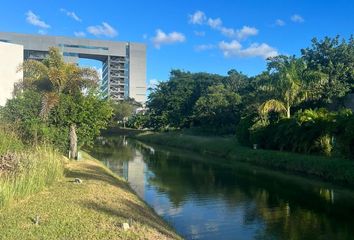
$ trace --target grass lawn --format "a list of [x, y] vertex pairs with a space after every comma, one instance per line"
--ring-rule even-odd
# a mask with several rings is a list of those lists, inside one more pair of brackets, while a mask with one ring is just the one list
[[235, 137], [197, 136], [191, 135], [176, 131], [176, 132], [163, 133], [147, 132], [132, 136], [136, 139], [147, 142], [194, 151], [198, 153], [217, 156], [223, 158], [223, 164], [231, 164], [234, 162], [244, 162], [277, 170], [285, 171], [318, 178], [323, 180], [348, 186], [354, 186], [354, 161], [340, 158], [300, 154], [288, 152], [265, 150], [260, 149], [256, 150], [246, 147], [240, 146]]
[[[181, 239], [176, 233], [136, 195], [132, 191], [124, 180], [116, 176], [99, 162], [84, 153], [82, 161], [66, 163], [64, 178], [43, 191], [19, 201], [0, 211], [0, 239], [98, 239]], [[124, 231], [121, 225], [126, 222], [130, 224], [130, 229]], [[75, 177], [84, 181], [80, 184], [74, 182]], [[36, 215], [40, 224], [35, 224]]]

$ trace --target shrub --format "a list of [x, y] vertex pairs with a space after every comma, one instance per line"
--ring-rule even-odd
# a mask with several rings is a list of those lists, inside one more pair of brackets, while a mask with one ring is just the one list
[[250, 115], [242, 118], [241, 119], [239, 123], [236, 127], [236, 136], [239, 143], [244, 146], [251, 146], [250, 133], [250, 129], [254, 123], [253, 118], [254, 120], [254, 117]]
[[340, 114], [336, 122], [335, 137], [335, 150], [344, 155], [354, 159], [354, 117], [352, 113], [347, 111]]
[[[250, 136], [260, 147], [268, 149], [289, 151], [305, 153], [321, 153], [327, 155], [331, 155], [333, 148], [333, 138], [336, 134], [336, 129], [341, 127], [345, 123], [337, 124], [337, 119], [344, 113], [340, 112], [330, 112], [325, 109], [317, 109], [313, 110], [309, 109], [307, 110], [297, 112], [292, 118], [285, 118], [267, 125], [263, 125], [258, 122], [254, 124], [251, 128]], [[348, 146], [348, 136], [341, 132], [341, 142], [347, 142], [343, 144]]]

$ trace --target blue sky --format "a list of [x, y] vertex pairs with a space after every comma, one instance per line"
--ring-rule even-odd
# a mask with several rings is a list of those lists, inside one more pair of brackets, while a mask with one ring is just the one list
[[[222, 74], [226, 74], [228, 70], [234, 68], [248, 75], [254, 75], [265, 69], [265, 57], [277, 54], [299, 54], [300, 49], [309, 46], [312, 38], [316, 37], [320, 39], [326, 36], [334, 36], [338, 34], [348, 39], [350, 35], [354, 33], [354, 1], [337, 0], [333, 1], [325, 0], [269, 0], [237, 1], [228, 0], [209, 1], [203, 0], [157, 1], [95, 1], [69, 0], [57, 1], [14, 0], [1, 2], [0, 31], [55, 35], [124, 41], [143, 42], [147, 44], [147, 82], [162, 81], [168, 79], [170, 70], [176, 68], [195, 72], [202, 71]], [[99, 65], [95, 63], [82, 61], [82, 64]]]

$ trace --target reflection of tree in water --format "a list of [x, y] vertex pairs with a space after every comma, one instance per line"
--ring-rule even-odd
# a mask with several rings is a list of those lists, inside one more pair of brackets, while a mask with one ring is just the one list
[[257, 234], [257, 238], [264, 239], [349, 239], [354, 233], [350, 226], [354, 224], [354, 221], [350, 219], [348, 212], [354, 212], [353, 195], [333, 202], [328, 200], [327, 194], [323, 194], [323, 189], [314, 183], [310, 184], [306, 181], [291, 177], [285, 177], [279, 174], [265, 170], [255, 169], [241, 164], [233, 168], [197, 161], [185, 154], [174, 154], [158, 151], [153, 154], [144, 153], [147, 166], [154, 174], [149, 180], [150, 184], [154, 185], [159, 191], [167, 194], [175, 207], [182, 206], [183, 202], [192, 197], [197, 201], [209, 198], [218, 198], [223, 200], [230, 210], [244, 205], [244, 224], [248, 225], [260, 222], [265, 223], [263, 228]]
[[105, 163], [109, 168], [120, 175], [124, 174], [123, 173], [123, 166], [126, 161], [130, 161], [134, 160], [135, 155], [136, 151], [133, 145], [127, 143], [129, 140], [123, 137], [112, 137], [110, 138], [102, 138], [97, 140], [93, 148], [90, 152], [95, 158], [99, 159]]
[[124, 160], [129, 161], [134, 159], [134, 157], [135, 147], [128, 143], [129, 141], [128, 139], [121, 137], [117, 137], [113, 138], [103, 138], [99, 140], [97, 140], [91, 152], [95, 155], [107, 158], [112, 158], [119, 160]]

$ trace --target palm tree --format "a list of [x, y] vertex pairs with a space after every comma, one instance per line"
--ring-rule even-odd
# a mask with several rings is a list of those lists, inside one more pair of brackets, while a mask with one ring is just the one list
[[[89, 68], [79, 68], [76, 64], [64, 62], [63, 57], [58, 48], [49, 48], [49, 54], [47, 58], [42, 61], [29, 60], [25, 61], [21, 67], [24, 75], [23, 80], [15, 87], [16, 91], [21, 91], [27, 89], [35, 89], [38, 91], [43, 93], [42, 100], [42, 105], [40, 113], [41, 118], [46, 121], [50, 112], [56, 105], [60, 104], [60, 94], [67, 94], [73, 95], [78, 94], [82, 94], [85, 89], [91, 89], [98, 85], [97, 84], [99, 79], [97, 71]], [[77, 156], [77, 150], [76, 152], [77, 144], [75, 139], [76, 133], [76, 127], [73, 123], [70, 129], [71, 149], [71, 157], [75, 159]]]
[[270, 82], [270, 84], [275, 93], [275, 98], [267, 100], [260, 106], [259, 110], [261, 115], [267, 115], [271, 111], [281, 112], [285, 113], [286, 117], [289, 118], [291, 117], [291, 107], [297, 103], [301, 102], [304, 98], [302, 88], [302, 74], [305, 68], [305, 65], [302, 59], [298, 59], [293, 56], [291, 57], [281, 55], [276, 57], [269, 59], [268, 65], [268, 69], [272, 76]]

